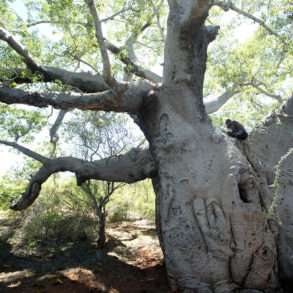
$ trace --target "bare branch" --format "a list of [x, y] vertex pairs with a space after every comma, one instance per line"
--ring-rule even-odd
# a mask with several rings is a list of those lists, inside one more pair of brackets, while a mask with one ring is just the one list
[[280, 102], [282, 101], [281, 95], [277, 95], [270, 93], [266, 90], [261, 87], [261, 82], [253, 80], [254, 81], [251, 81], [239, 84], [235, 84], [231, 89], [229, 89], [219, 96], [215, 98], [211, 99], [208, 96], [204, 98], [204, 102], [207, 113], [210, 114], [216, 112], [224, 105], [234, 96], [240, 92], [240, 91], [239, 87], [243, 87], [250, 86], [256, 88], [259, 92]]
[[73, 86], [85, 92], [95, 92], [104, 91], [110, 88], [104, 80], [102, 76], [98, 74], [94, 75], [84, 72], [71, 72], [66, 70], [53, 67], [46, 66], [42, 67], [45, 72], [45, 81], [49, 81], [58, 80], [62, 81], [65, 84]]
[[64, 157], [53, 159], [46, 161], [36, 174], [32, 178], [25, 192], [19, 200], [11, 206], [12, 209], [17, 210], [23, 210], [30, 206], [38, 196], [41, 190], [43, 183], [53, 174], [60, 172], [69, 171], [76, 174], [77, 182], [79, 185], [83, 184], [86, 180], [93, 179], [109, 181], [114, 181], [132, 183], [153, 176], [156, 171], [154, 162], [150, 153], [148, 150], [134, 149], [124, 155], [92, 162], [86, 161], [71, 157]]
[[122, 62], [128, 66], [128, 70], [136, 75], [140, 77], [148, 80], [152, 82], [157, 83], [161, 82], [162, 78], [158, 75], [151, 71], [140, 66], [136, 64], [123, 52], [123, 48], [120, 48], [116, 46], [108, 41], [106, 41], [106, 45], [109, 50], [114, 54], [118, 56], [118, 57]]
[[88, 62], [84, 60], [76, 54], [73, 54], [69, 52], [69, 54], [74, 60], [78, 61], [79, 64], [82, 63], [89, 67], [90, 68], [95, 72], [98, 72], [97, 68]]
[[[138, 60], [134, 50], [134, 45], [138, 38], [141, 33], [142, 33], [151, 25], [154, 15], [149, 17], [144, 25], [138, 29], [132, 32], [132, 33], [125, 43], [125, 48], [127, 52], [128, 56], [124, 56], [123, 52], [123, 48], [118, 48], [108, 42], [109, 47], [108, 48], [111, 52], [117, 55], [119, 59], [127, 65], [126, 71], [126, 80], [130, 80], [131, 74], [136, 74], [136, 75], [147, 79], [155, 83], [159, 83], [163, 80], [160, 76], [154, 73], [149, 70], [142, 67], [137, 64]], [[154, 9], [157, 7], [152, 2]], [[161, 1], [160, 5], [163, 3]]]
[[260, 83], [253, 81], [251, 82], [251, 86], [255, 88], [261, 93], [269, 97], [278, 101], [279, 102], [283, 101], [282, 100], [282, 97], [279, 95], [274, 94], [269, 92], [260, 86]]
[[18, 144], [15, 142], [11, 142], [3, 140], [0, 140], [0, 144], [1, 144], [15, 148], [15, 149], [29, 157], [38, 161], [44, 164], [46, 164], [49, 160], [49, 159], [27, 148], [23, 146]]
[[110, 16], [102, 19], [100, 20], [101, 24], [102, 22], [106, 22], [110, 20], [112, 20], [118, 16], [132, 9], [130, 8], [132, 7], [123, 7], [122, 9]]
[[[38, 20], [40, 21], [30, 22], [32, 23], [27, 23], [26, 25], [28, 28], [31, 27], [43, 24], [62, 24], [65, 22], [63, 21], [44, 20]], [[85, 24], [87, 23], [77, 22], [71, 22], [71, 24], [77, 24], [83, 26], [87, 25]]]
[[23, 57], [24, 61], [28, 67], [34, 71], [42, 72], [42, 70], [40, 66], [36, 63], [25, 47], [20, 44], [8, 31], [3, 28], [0, 28], [0, 39], [8, 43], [19, 55]]
[[233, 1], [225, 1], [227, 2], [221, 1], [214, 1], [213, 4], [214, 5], [218, 6], [224, 10], [224, 11], [228, 11], [230, 9], [238, 13], [239, 14], [244, 16], [252, 20], [260, 25], [271, 34], [277, 37], [277, 38], [281, 38], [281, 36], [267, 25], [266, 24], [263, 19], [258, 18], [253, 15], [246, 12], [235, 6], [232, 2]]
[[99, 44], [102, 57], [103, 67], [103, 76], [106, 81], [111, 84], [112, 83], [111, 66], [107, 50], [105, 43], [101, 25], [95, 4], [95, 0], [85, 0], [89, 8], [91, 14], [93, 18], [95, 28], [96, 36], [98, 43]]
[[[240, 92], [234, 89], [229, 89], [231, 90], [228, 90], [219, 96], [215, 98], [208, 101], [204, 101], [205, 106], [207, 114], [211, 114], [218, 111], [223, 105], [227, 103], [228, 100], [238, 93]], [[204, 98], [207, 100], [208, 97]]]
[[160, 32], [162, 40], [162, 42], [165, 38], [164, 30], [161, 24], [160, 15], [160, 9], [164, 2], [165, 1], [161, 0], [159, 4], [157, 5], [159, 6], [156, 6], [153, 0], [151, 0], [151, 3], [153, 8], [153, 12], [156, 18], [156, 20], [157, 26]]
[[50, 139], [51, 143], [56, 143], [58, 140], [58, 135], [57, 133], [62, 123], [67, 112], [68, 111], [62, 110], [60, 111], [59, 111], [58, 115], [54, 123], [50, 129], [49, 133], [50, 135]]
[[90, 110], [97, 111], [101, 110], [106, 111], [125, 112], [134, 113], [138, 111], [144, 97], [152, 87], [148, 83], [142, 82], [140, 83], [135, 83], [128, 85], [126, 85], [117, 90], [117, 93], [112, 90], [107, 90], [103, 92], [88, 94], [66, 93], [57, 93], [53, 92], [49, 93], [28, 92], [18, 89], [14, 89], [4, 86], [0, 86], [0, 102], [8, 104], [24, 104], [41, 108], [43, 107], [52, 106], [57, 109], [68, 110], [76, 108], [83, 110]]

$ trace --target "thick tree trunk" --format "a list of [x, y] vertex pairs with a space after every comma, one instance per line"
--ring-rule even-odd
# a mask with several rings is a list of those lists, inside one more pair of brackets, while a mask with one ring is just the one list
[[231, 292], [237, 288], [274, 289], [278, 286], [276, 275], [276, 251], [275, 236], [267, 220], [263, 187], [249, 162], [236, 146], [238, 143], [215, 130], [207, 118], [198, 113], [195, 104], [185, 102], [194, 97], [188, 85], [177, 84], [175, 88], [163, 88], [154, 94], [144, 110], [144, 118], [147, 134], [158, 169], [158, 175], [154, 180], [154, 186], [157, 196], [157, 221], [168, 274], [172, 289], [189, 292]]
[[202, 93], [208, 45], [216, 36], [217, 28], [203, 26], [208, 10], [207, 0], [195, 1], [191, 0], [177, 1], [169, 0], [170, 12], [168, 22], [168, 32], [166, 41], [163, 86], [146, 97], [140, 117], [144, 126], [143, 130], [150, 143], [150, 148], [158, 170], [157, 176], [153, 179], [157, 200], [157, 225], [171, 287], [174, 291], [185, 292], [232, 292], [243, 289], [269, 291], [274, 292], [278, 289], [276, 235], [267, 218], [267, 206], [271, 196], [265, 182], [249, 156], [249, 145], [245, 146], [214, 129], [204, 109]]
[[[16, 40], [2, 30], [2, 39], [21, 55], [30, 69], [43, 75], [45, 80], [59, 79], [66, 84], [73, 85], [86, 92], [104, 91], [95, 94], [34, 93], [2, 86], [0, 90], [0, 101], [9, 104], [21, 103], [41, 107], [50, 105], [63, 110], [75, 108], [85, 110], [126, 112], [135, 115], [150, 144], [150, 153], [134, 150], [125, 155], [89, 162], [69, 157], [53, 159], [46, 158], [18, 144], [4, 141], [0, 143], [11, 146], [42, 163], [42, 167], [32, 179], [25, 193], [12, 208], [22, 210], [32, 204], [39, 194], [43, 183], [53, 174], [60, 171], [70, 171], [76, 174], [78, 185], [89, 179], [130, 182], [152, 177], [157, 198], [157, 223], [161, 245], [165, 256], [167, 272], [172, 289], [181, 292], [213, 292], [217, 293], [232, 292], [279, 292], [278, 261], [282, 279], [286, 281], [290, 292], [293, 268], [292, 257], [292, 217], [288, 209], [292, 206], [292, 150], [282, 159], [277, 169], [273, 169], [287, 151], [293, 137], [292, 128], [293, 96], [279, 113], [271, 116], [262, 129], [257, 129], [250, 137], [248, 142], [241, 143], [215, 129], [209, 120], [203, 104], [203, 86], [208, 44], [215, 39], [218, 27], [204, 25], [212, 0], [167, 0], [170, 7], [165, 52], [163, 85], [153, 90], [153, 86], [147, 83], [124, 85], [112, 82], [110, 73], [104, 75], [109, 84], [114, 84], [113, 89], [99, 76], [77, 73], [71, 73], [38, 65]], [[276, 210], [282, 223], [280, 229], [269, 219], [273, 197]], [[99, 246], [105, 242], [105, 217], [100, 217]], [[270, 192], [269, 184], [273, 183], [275, 170], [277, 173], [275, 195]], [[99, 23], [96, 23], [97, 33], [101, 35]], [[290, 135], [281, 135], [281, 127]], [[101, 37], [100, 43], [105, 46]]]
[[280, 230], [278, 242], [280, 277], [285, 292], [293, 292], [293, 213], [292, 215], [293, 207], [293, 147], [287, 154], [283, 156], [276, 168], [275, 192], [275, 196], [273, 204], [273, 215], [278, 218], [280, 225]]

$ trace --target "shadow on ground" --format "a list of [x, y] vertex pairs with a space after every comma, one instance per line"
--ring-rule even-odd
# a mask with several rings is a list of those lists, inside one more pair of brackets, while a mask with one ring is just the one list
[[[21, 257], [14, 254], [11, 245], [4, 240], [0, 240], [0, 293], [10, 292], [23, 293], [60, 293], [107, 292], [137, 293], [158, 292], [162, 293], [169, 292], [165, 272], [160, 260], [154, 262], [148, 267], [147, 265], [143, 268], [130, 264], [121, 260], [117, 257], [97, 250], [94, 245], [83, 241], [73, 243], [61, 252], [57, 249], [53, 253], [37, 256], [29, 256]], [[118, 239], [112, 239], [108, 246], [111, 250], [118, 246], [124, 246]]]

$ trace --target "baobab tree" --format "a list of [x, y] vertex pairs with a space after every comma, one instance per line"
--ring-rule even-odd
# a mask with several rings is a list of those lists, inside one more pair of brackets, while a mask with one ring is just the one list
[[[49, 106], [66, 111], [74, 109], [128, 113], [139, 126], [149, 144], [149, 149], [134, 149], [120, 156], [91, 162], [71, 157], [48, 158], [15, 142], [0, 141], [4, 145], [10, 146], [41, 163], [41, 167], [32, 178], [25, 192], [10, 208], [21, 211], [33, 204], [40, 192], [43, 183], [54, 173], [68, 171], [74, 172], [79, 185], [90, 179], [131, 183], [151, 177], [156, 195], [156, 224], [161, 246], [164, 254], [167, 273], [171, 289], [183, 292], [278, 292], [281, 288], [281, 280], [288, 287], [293, 277], [292, 247], [293, 217], [289, 207], [293, 208], [291, 192], [292, 188], [293, 96], [281, 107], [250, 133], [248, 141], [241, 143], [227, 136], [213, 125], [208, 115], [210, 111], [215, 111], [240, 89], [228, 92], [212, 103], [204, 104], [203, 91], [209, 44], [215, 40], [220, 27], [205, 24], [210, 10], [215, 5], [236, 11], [257, 23], [272, 37], [279, 38], [281, 43], [287, 42], [262, 20], [240, 9], [230, 2], [195, 0], [168, 0], [168, 16], [162, 77], [138, 65], [131, 46], [137, 35], [133, 34], [123, 50], [105, 39], [97, 8], [93, 0], [87, 0], [86, 3], [102, 58], [102, 73], [93, 74], [82, 72], [73, 72], [63, 69], [39, 64], [17, 39], [4, 28], [0, 28], [0, 38], [19, 54], [32, 74], [38, 75], [37, 81], [50, 82], [58, 81], [72, 88], [69, 92], [26, 91], [3, 82], [0, 88], [0, 102], [8, 104], [24, 104], [40, 108]], [[125, 81], [114, 77], [108, 52], [115, 54], [127, 67]], [[17, 70], [13, 70], [13, 83], [30, 83], [36, 80], [29, 76], [18, 75]], [[278, 227], [277, 212], [283, 224]], [[262, 87], [252, 79], [251, 84], [257, 87]], [[150, 23], [146, 23], [139, 31], [145, 30]], [[158, 18], [158, 10], [154, 6], [154, 15]], [[138, 80], [131, 81], [132, 76], [139, 76]]]

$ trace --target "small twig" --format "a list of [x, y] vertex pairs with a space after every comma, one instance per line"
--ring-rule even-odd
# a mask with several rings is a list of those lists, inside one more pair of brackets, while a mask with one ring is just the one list
[[213, 4], [214, 5], [218, 6], [224, 10], [224, 11], [228, 11], [230, 9], [238, 13], [239, 14], [244, 16], [252, 20], [260, 25], [271, 34], [282, 40], [284, 42], [283, 38], [281, 38], [281, 36], [267, 25], [262, 19], [258, 18], [251, 14], [245, 11], [244, 11], [237, 7], [230, 1], [225, 2], [221, 1], [214, 1]]
[[122, 14], [127, 11], [131, 10], [131, 8], [129, 7], [125, 8], [125, 7], [123, 8], [117, 12], [110, 16], [102, 19], [100, 21], [101, 23], [104, 22], [111, 20], [112, 20], [116, 17]]
[[0, 140], [0, 144], [1, 144], [5, 145], [10, 146], [19, 151], [27, 156], [36, 160], [44, 164], [45, 164], [50, 160], [44, 156], [29, 149], [15, 142], [11, 142], [3, 140]]

